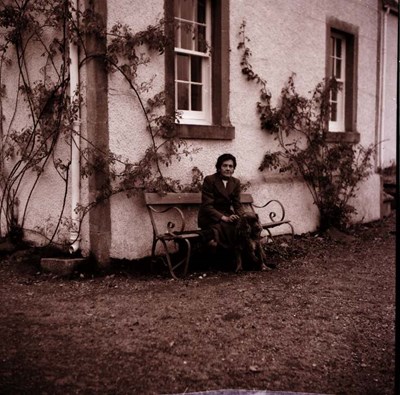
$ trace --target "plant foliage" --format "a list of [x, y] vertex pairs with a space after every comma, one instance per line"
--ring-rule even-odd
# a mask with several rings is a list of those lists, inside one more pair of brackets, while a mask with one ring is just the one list
[[[6, 99], [8, 95], [8, 86], [4, 76], [6, 69], [12, 67], [18, 84], [13, 113], [5, 117], [2, 100], [0, 104], [0, 133], [1, 143], [0, 166], [0, 222], [5, 234], [22, 235], [31, 199], [40, 179], [52, 168], [56, 170], [64, 185], [62, 204], [55, 227], [50, 225], [51, 233], [36, 228], [53, 243], [58, 237], [62, 226], [72, 226], [64, 214], [67, 197], [71, 163], [70, 158], [59, 155], [59, 146], [71, 145], [71, 137], [80, 138], [84, 143], [80, 151], [81, 177], [89, 177], [102, 174], [107, 181], [92, 202], [75, 208], [79, 211], [81, 222], [90, 209], [117, 193], [125, 192], [129, 197], [144, 190], [161, 192], [188, 190], [198, 190], [202, 175], [199, 169], [193, 169], [193, 183], [185, 185], [163, 174], [165, 167], [197, 152], [175, 136], [176, 115], [165, 115], [165, 96], [163, 92], [159, 92], [148, 98], [153, 86], [153, 78], [139, 82], [141, 67], [147, 65], [154, 57], [163, 53], [168, 42], [163, 21], [135, 33], [130, 27], [118, 23], [107, 32], [100, 17], [91, 9], [75, 10], [69, 0], [23, 0], [19, 1], [2, 1], [0, 12], [0, 96]], [[76, 100], [72, 101], [69, 95], [69, 42], [73, 42], [81, 47], [80, 68], [92, 57], [87, 55], [85, 37], [92, 34], [99, 39], [107, 38], [107, 47], [104, 54], [100, 54], [110, 73], [119, 73], [128, 85], [146, 123], [146, 128], [137, 132], [148, 134], [150, 143], [138, 161], [132, 162], [112, 152], [103, 149], [82, 134], [76, 135], [73, 125], [78, 119], [79, 107], [84, 104], [81, 92], [76, 92]], [[30, 123], [23, 127], [16, 126], [17, 113], [26, 111], [29, 115]], [[32, 62], [31, 51], [37, 53], [38, 49], [42, 52], [42, 66]], [[22, 186], [29, 185], [28, 198], [20, 199]]]
[[325, 80], [317, 85], [309, 97], [302, 96], [296, 90], [294, 80], [294, 74], [289, 77], [287, 82], [281, 91], [277, 106], [272, 106], [271, 95], [267, 87], [267, 81], [255, 73], [250, 62], [251, 52], [248, 46], [249, 39], [245, 32], [245, 21], [240, 28], [240, 41], [237, 49], [242, 50], [241, 68], [248, 81], [255, 81], [260, 87], [260, 99], [256, 105], [261, 129], [272, 135], [277, 142], [279, 149], [275, 151], [268, 150], [265, 154], [258, 170], [274, 169], [280, 172], [288, 172], [302, 177], [306, 183], [320, 214], [320, 229], [325, 230], [330, 227], [346, 228], [350, 223], [352, 215], [356, 213], [356, 209], [351, 203], [351, 199], [355, 197], [360, 182], [368, 177], [372, 166], [371, 160], [375, 150], [374, 146], [365, 148], [360, 145], [353, 145], [346, 143], [332, 143], [328, 141], [328, 126], [330, 106], [329, 99], [331, 92], [338, 89], [335, 79]]

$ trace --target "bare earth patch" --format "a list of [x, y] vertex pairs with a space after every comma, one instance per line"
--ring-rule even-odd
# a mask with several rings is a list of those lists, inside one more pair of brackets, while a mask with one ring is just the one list
[[0, 394], [32, 393], [63, 394], [162, 394], [228, 388], [344, 394], [394, 394], [395, 250], [395, 214], [384, 220], [354, 228], [352, 238], [338, 241], [311, 236], [296, 239], [297, 250], [287, 259], [279, 259], [277, 269], [266, 272], [246, 272], [238, 275], [227, 271], [205, 271], [193, 273], [187, 280], [175, 281], [163, 275], [140, 275], [121, 266], [116, 266], [114, 272], [101, 276], [79, 273], [68, 279], [47, 275], [38, 270], [38, 257], [21, 254], [3, 257], [0, 263]]

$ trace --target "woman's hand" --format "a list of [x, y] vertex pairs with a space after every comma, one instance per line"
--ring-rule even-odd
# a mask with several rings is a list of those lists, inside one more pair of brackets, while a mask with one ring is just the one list
[[221, 221], [226, 222], [234, 222], [238, 220], [239, 218], [239, 216], [235, 214], [233, 214], [229, 216], [223, 216], [221, 217]]

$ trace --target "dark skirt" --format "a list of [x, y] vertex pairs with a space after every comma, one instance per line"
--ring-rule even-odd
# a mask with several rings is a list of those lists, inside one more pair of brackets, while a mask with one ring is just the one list
[[229, 249], [233, 248], [235, 245], [235, 230], [236, 224], [234, 223], [220, 222], [211, 226], [214, 233], [214, 237], [218, 244], [219, 245], [224, 248]]

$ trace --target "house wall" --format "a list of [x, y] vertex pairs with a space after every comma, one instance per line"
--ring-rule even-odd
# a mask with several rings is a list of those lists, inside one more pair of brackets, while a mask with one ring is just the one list
[[[229, 105], [230, 120], [235, 129], [235, 140], [188, 140], [188, 147], [200, 151], [163, 170], [165, 175], [170, 175], [185, 182], [191, 182], [191, 170], [195, 165], [206, 175], [215, 172], [216, 157], [227, 151], [237, 156], [238, 165], [235, 175], [243, 181], [252, 183], [249, 190], [260, 205], [272, 198], [281, 200], [298, 234], [316, 230], [318, 222], [318, 212], [304, 183], [288, 175], [277, 175], [266, 171], [260, 172], [258, 168], [265, 152], [274, 147], [275, 143], [271, 136], [260, 129], [256, 111], [259, 87], [246, 81], [240, 70], [241, 53], [237, 50], [239, 27], [245, 18], [247, 22], [246, 34], [252, 39], [249, 44], [253, 55], [251, 59], [255, 71], [266, 79], [275, 101], [288, 78], [294, 71], [297, 90], [306, 95], [325, 77], [326, 39], [326, 19], [332, 17], [359, 27], [359, 37], [357, 109], [357, 128], [363, 146], [376, 142], [376, 131], [378, 28], [379, 13], [377, 0], [351, 2], [347, 0], [253, 0], [230, 0], [230, 72]], [[109, 147], [111, 151], [132, 162], [139, 160], [151, 141], [146, 131], [146, 122], [133, 92], [117, 72], [108, 78]], [[149, 254], [151, 245], [151, 224], [141, 196], [127, 197], [124, 193], [111, 197], [110, 212], [111, 226], [110, 245], [110, 255], [114, 258], [136, 259]], [[25, 224], [27, 228], [33, 230], [38, 226], [54, 227], [63, 203], [65, 184], [50, 165], [33, 192]], [[164, 16], [164, 0], [146, 0], [133, 8], [130, 0], [107, 1], [107, 23], [108, 29], [118, 22], [131, 26], [134, 31], [141, 31]], [[7, 96], [1, 100], [5, 117], [3, 132], [7, 131], [13, 118], [12, 128], [19, 129], [30, 123], [23, 103], [14, 117], [13, 112], [18, 83], [13, 64], [1, 70], [3, 81], [7, 81]], [[361, 187], [355, 203], [359, 213], [354, 220], [372, 221], [380, 217], [380, 179], [374, 173]], [[139, 69], [139, 82], [153, 80], [153, 89], [143, 93], [144, 100], [163, 90], [165, 81], [164, 56], [155, 55], [149, 64]], [[32, 72], [42, 66], [41, 51], [36, 47], [30, 56], [32, 81], [43, 78], [40, 72], [36, 75]], [[89, 221], [85, 219], [82, 229], [82, 248], [85, 255], [90, 253]], [[34, 179], [31, 174], [21, 188], [20, 216]], [[81, 194], [83, 205], [90, 202], [88, 179], [82, 179]], [[56, 157], [69, 158], [70, 145], [61, 143], [57, 149]], [[86, 106], [82, 105], [82, 134], [86, 136]], [[86, 70], [84, 66], [81, 70], [81, 86], [84, 91], [87, 83]], [[70, 215], [70, 191], [67, 189], [65, 217]], [[196, 226], [196, 219], [193, 214], [189, 219], [189, 226]], [[36, 233], [31, 232], [27, 236], [32, 239]], [[68, 237], [67, 228], [63, 227], [64, 234]]]
[[385, 52], [384, 57], [385, 61], [384, 65], [385, 69], [384, 77], [383, 102], [383, 106], [382, 143], [382, 160], [381, 167], [385, 168], [396, 162], [396, 154], [398, 146], [396, 119], [397, 117], [397, 94], [398, 84], [395, 83], [398, 79], [398, 16], [392, 12], [386, 15], [386, 29]]
[[[64, 163], [68, 163], [70, 156], [70, 147], [62, 137], [53, 154], [48, 160], [40, 177], [37, 180], [37, 173], [31, 169], [25, 170], [26, 162], [20, 162], [17, 154], [11, 157], [3, 156], [1, 175], [7, 178], [11, 174], [23, 176], [16, 179], [11, 188], [16, 192], [18, 204], [15, 211], [19, 224], [23, 223], [26, 238], [34, 241], [39, 244], [46, 244], [56, 230], [58, 220], [61, 216], [63, 225], [71, 216], [69, 187], [53, 166], [53, 161], [60, 159]], [[2, 62], [1, 73], [1, 83], [5, 88], [5, 93], [1, 98], [2, 116], [1, 141], [3, 154], [11, 135], [32, 127], [33, 123], [28, 104], [20, 89], [23, 84], [19, 71], [16, 53], [13, 47], [9, 44], [6, 55], [10, 62]], [[36, 40], [30, 40], [25, 56], [28, 61], [24, 66], [24, 76], [33, 88], [38, 83], [44, 83], [47, 77], [51, 80], [56, 80], [54, 70], [50, 61], [46, 61], [43, 47]], [[60, 225], [54, 240], [58, 242], [69, 241], [68, 226]], [[1, 214], [1, 234], [3, 237], [6, 231], [4, 211]], [[2, 179], [0, 185], [0, 195], [2, 198], [4, 184]], [[55, 58], [54, 63], [59, 66], [60, 58]], [[48, 31], [49, 36], [55, 35], [55, 31]], [[64, 203], [64, 194], [67, 195]], [[37, 142], [35, 150], [39, 146]]]
[[[194, 148], [200, 148], [200, 152], [166, 169], [166, 173], [189, 183], [192, 166], [197, 166], [206, 175], [214, 172], [216, 159], [221, 153], [230, 152], [237, 157], [238, 165], [235, 175], [244, 182], [251, 181], [250, 190], [258, 204], [272, 198], [280, 199], [287, 209], [287, 215], [292, 221], [297, 234], [315, 230], [318, 222], [318, 213], [305, 184], [298, 179], [257, 171], [264, 153], [275, 145], [271, 137], [260, 129], [255, 107], [258, 99], [259, 87], [245, 80], [240, 69], [240, 53], [237, 49], [239, 27], [244, 19], [248, 22], [246, 32], [251, 39], [250, 44], [253, 55], [251, 59], [255, 71], [266, 79], [275, 100], [284, 84], [293, 71], [297, 75], [295, 81], [298, 91], [307, 95], [325, 76], [326, 42], [326, 20], [330, 16], [359, 27], [357, 114], [357, 129], [360, 134], [360, 143], [365, 146], [375, 142], [377, 80], [378, 22], [379, 15], [377, 1], [350, 2], [345, 0], [286, 0], [282, 1], [264, 0], [252, 1], [236, 0], [230, 2], [230, 121], [235, 128], [236, 138], [230, 141], [206, 140], [191, 140], [187, 142]], [[138, 159], [150, 142], [145, 130], [144, 118], [137, 109], [137, 101], [128, 88], [118, 76], [112, 75], [109, 82], [110, 149], [132, 160]], [[138, 258], [149, 254], [151, 229], [150, 222], [141, 197], [128, 199], [121, 195], [113, 198], [111, 208], [112, 230], [111, 255], [116, 258]], [[163, 0], [154, 0], [141, 3], [140, 12], [131, 10], [131, 1], [119, 0], [109, 4], [109, 27], [118, 21], [134, 26], [136, 31], [156, 21], [163, 16]], [[358, 213], [354, 220], [372, 221], [379, 218], [380, 180], [376, 174], [372, 174], [368, 180], [361, 185], [359, 197], [355, 202]], [[155, 74], [153, 94], [164, 87], [164, 65], [162, 56], [157, 58], [143, 70], [147, 76]]]

